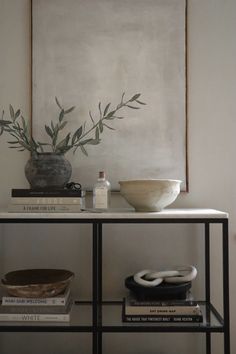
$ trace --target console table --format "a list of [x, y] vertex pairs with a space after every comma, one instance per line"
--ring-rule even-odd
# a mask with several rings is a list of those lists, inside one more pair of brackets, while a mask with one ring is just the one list
[[[92, 224], [92, 253], [93, 271], [92, 280], [93, 292], [91, 301], [75, 301], [71, 322], [64, 324], [21, 323], [1, 322], [0, 327], [0, 332], [87, 332], [92, 334], [93, 354], [102, 354], [103, 348], [103, 333], [140, 332], [180, 332], [184, 333], [195, 332], [205, 333], [206, 341], [206, 353], [211, 354], [211, 333], [222, 333], [224, 337], [224, 354], [230, 354], [229, 289], [228, 231], [228, 213], [210, 209], [166, 209], [161, 212], [145, 213], [135, 212], [131, 210], [113, 210], [102, 213], [96, 213], [87, 211], [79, 213], [14, 213], [0, 212], [0, 223], [51, 224], [55, 223], [60, 224]], [[205, 261], [205, 299], [200, 304], [204, 314], [204, 319], [203, 323], [127, 323], [122, 322], [121, 315], [122, 301], [103, 301], [102, 286], [102, 265], [103, 225], [109, 224], [204, 224], [204, 230], [203, 234], [205, 245], [204, 255]], [[210, 224], [221, 224], [223, 263], [222, 261], [223, 279], [223, 317], [211, 302], [210, 277], [211, 273], [210, 260]]]

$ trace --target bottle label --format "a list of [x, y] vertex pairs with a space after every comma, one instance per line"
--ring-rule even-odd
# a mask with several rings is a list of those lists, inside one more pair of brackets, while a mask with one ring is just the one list
[[94, 207], [98, 209], [107, 209], [108, 207], [108, 192], [106, 188], [100, 188], [95, 190], [95, 203]]

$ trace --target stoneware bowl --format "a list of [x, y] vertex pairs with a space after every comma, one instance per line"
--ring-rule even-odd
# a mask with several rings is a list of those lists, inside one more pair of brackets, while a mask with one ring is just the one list
[[126, 200], [130, 205], [134, 207], [136, 211], [145, 212], [156, 212], [160, 211], [164, 208], [172, 203], [177, 197], [180, 192], [180, 186], [181, 182], [180, 180], [164, 179], [147, 179], [145, 180], [135, 180], [119, 181], [121, 194]]
[[4, 275], [4, 278], [1, 280], [2, 286], [7, 292], [10, 295], [18, 297], [37, 298], [53, 297], [63, 292], [68, 287], [74, 276], [74, 273], [68, 270], [60, 269], [24, 269], [10, 272]]

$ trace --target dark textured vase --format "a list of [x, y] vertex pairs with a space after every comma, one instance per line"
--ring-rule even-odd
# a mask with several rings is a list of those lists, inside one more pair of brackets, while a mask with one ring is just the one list
[[72, 169], [71, 165], [69, 161], [65, 159], [64, 155], [55, 153], [40, 153], [36, 154], [33, 154], [26, 164], [25, 169], [25, 175], [32, 189], [52, 188], [55, 189], [65, 187], [66, 183], [70, 180]]

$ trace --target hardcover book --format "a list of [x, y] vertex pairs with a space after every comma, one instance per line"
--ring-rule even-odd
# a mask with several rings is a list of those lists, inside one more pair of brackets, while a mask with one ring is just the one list
[[201, 315], [201, 309], [199, 305], [196, 301], [179, 301], [181, 300], [173, 301], [152, 301], [150, 302], [140, 301], [140, 305], [137, 304], [133, 305], [132, 298], [129, 297], [124, 299], [123, 303], [125, 315]]
[[85, 192], [84, 190], [80, 190], [60, 189], [12, 189], [11, 192], [11, 197], [84, 197], [86, 193]]
[[125, 315], [178, 315], [201, 315], [201, 309], [199, 305], [193, 306], [130, 306], [126, 304], [125, 305], [124, 309]]
[[201, 315], [173, 315], [167, 316], [169, 315], [163, 316], [165, 315], [157, 316], [135, 316], [127, 315], [123, 314], [123, 322], [161, 322], [174, 323], [172, 322], [179, 323], [186, 323], [190, 322], [195, 323], [199, 323], [203, 322], [203, 316]]
[[8, 212], [12, 212], [31, 213], [42, 213], [46, 212], [53, 213], [72, 213], [81, 212], [81, 208], [83, 208], [79, 205], [74, 204], [76, 205], [70, 204], [72, 205], [64, 204], [59, 205], [47, 204], [19, 204], [11, 204], [10, 206], [9, 204]]
[[151, 299], [145, 300], [141, 300], [132, 295], [131, 294], [126, 297], [128, 304], [134, 306], [193, 306], [197, 305], [197, 301], [195, 301], [193, 296], [191, 292], [189, 291], [185, 299], [162, 300], [149, 300]]
[[51, 314], [67, 314], [69, 311], [71, 307], [72, 300], [63, 306], [57, 305], [59, 306], [50, 305], [46, 306], [36, 305], [24, 305], [20, 306], [14, 305], [0, 305], [0, 314]]
[[0, 312], [0, 321], [10, 321], [15, 322], [19, 321], [24, 322], [69, 322], [70, 320], [70, 313], [66, 314], [15, 314], [11, 313], [7, 314], [1, 314]]
[[26, 204], [33, 205], [77, 205], [83, 206], [85, 203], [85, 197], [12, 197], [11, 200], [11, 204], [18, 204], [22, 205]]
[[31, 307], [29, 307], [29, 311], [25, 312], [21, 311], [21, 307], [19, 307], [19, 311], [15, 313], [8, 311], [10, 312], [0, 312], [0, 321], [11, 321], [16, 322], [14, 321], [29, 322], [68, 322], [70, 321], [70, 317], [72, 306], [72, 301], [71, 301], [68, 308], [66, 313], [54, 313], [46, 312], [46, 311], [42, 313], [42, 310], [37, 312], [31, 311]]

